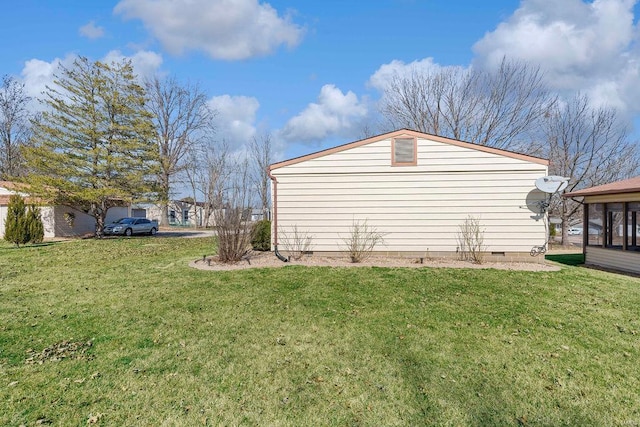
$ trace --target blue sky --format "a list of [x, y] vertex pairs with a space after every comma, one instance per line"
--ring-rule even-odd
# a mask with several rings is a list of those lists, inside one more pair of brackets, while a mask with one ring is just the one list
[[614, 106], [630, 124], [636, 123], [640, 108], [640, 52], [638, 45], [638, 3], [633, 0], [508, 0], [483, 2], [468, 0], [389, 0], [370, 2], [327, 0], [319, 2], [236, 0], [196, 0], [46, 1], [24, 0], [3, 7], [3, 24], [0, 28], [0, 74], [11, 74], [23, 80], [32, 95], [37, 95], [51, 80], [58, 63], [69, 64], [77, 54], [100, 60], [130, 57], [140, 75], [174, 75], [180, 80], [198, 81], [218, 113], [218, 138], [224, 138], [237, 148], [256, 135], [271, 132], [276, 145], [276, 161], [359, 139], [364, 125], [377, 121], [376, 105], [388, 76], [419, 68], [494, 66], [503, 56], [530, 61], [543, 67], [552, 88], [565, 97], [579, 90], [590, 95], [595, 103]]

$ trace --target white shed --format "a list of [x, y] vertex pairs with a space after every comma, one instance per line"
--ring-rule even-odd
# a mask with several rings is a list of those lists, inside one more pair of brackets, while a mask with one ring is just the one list
[[547, 174], [548, 160], [404, 129], [273, 164], [269, 168], [272, 185], [273, 218], [272, 243], [278, 245], [283, 234], [290, 233], [295, 228], [312, 236], [312, 252], [332, 253], [345, 251], [345, 241], [354, 222], [364, 222], [385, 234], [385, 243], [374, 249], [387, 255], [430, 257], [454, 257], [459, 249], [458, 236], [461, 224], [470, 216], [478, 220], [483, 230], [487, 260], [532, 260], [529, 250], [546, 242], [546, 231], [543, 216], [539, 214], [539, 202], [546, 196], [535, 188], [535, 180]]

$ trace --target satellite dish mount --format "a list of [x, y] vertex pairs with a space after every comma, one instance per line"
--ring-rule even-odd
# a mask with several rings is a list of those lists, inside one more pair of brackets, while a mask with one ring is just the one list
[[536, 256], [540, 254], [544, 254], [547, 250], [548, 244], [550, 238], [549, 233], [547, 216], [546, 216], [552, 197], [557, 193], [559, 193], [568, 187], [569, 178], [558, 176], [546, 176], [539, 178], [534, 182], [537, 189], [549, 195], [543, 200], [537, 203], [540, 209], [540, 214], [543, 215], [543, 219], [545, 226], [545, 232], [546, 240], [544, 244], [540, 246], [535, 246], [531, 249], [530, 254], [532, 256]]

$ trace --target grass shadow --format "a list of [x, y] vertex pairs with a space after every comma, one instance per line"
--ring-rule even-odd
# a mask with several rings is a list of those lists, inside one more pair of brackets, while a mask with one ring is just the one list
[[580, 253], [574, 253], [572, 254], [560, 254], [546, 255], [545, 259], [556, 262], [562, 264], [571, 266], [575, 266], [584, 264], [584, 254]]
[[18, 246], [14, 245], [8, 246], [4, 246], [0, 247], [0, 250], [17, 250], [44, 247], [57, 245], [63, 242], [59, 241], [46, 241], [48, 242], [44, 242], [32, 244], [25, 244], [18, 247]]

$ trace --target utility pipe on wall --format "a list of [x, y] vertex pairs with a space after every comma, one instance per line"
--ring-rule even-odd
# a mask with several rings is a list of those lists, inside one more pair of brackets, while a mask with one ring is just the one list
[[280, 254], [278, 250], [278, 234], [277, 211], [278, 213], [277, 204], [277, 194], [278, 182], [275, 176], [271, 175], [271, 168], [269, 167], [267, 171], [268, 173], [268, 177], [272, 180], [273, 184], [273, 218], [272, 225], [273, 223], [274, 251], [276, 257], [280, 260], [284, 262], [288, 262], [288, 259]]

